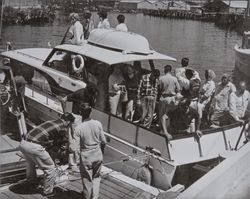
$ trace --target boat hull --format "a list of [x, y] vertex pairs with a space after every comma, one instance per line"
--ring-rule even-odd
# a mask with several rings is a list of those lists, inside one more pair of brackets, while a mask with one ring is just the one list
[[[122, 173], [130, 177], [137, 179], [141, 168], [147, 163], [154, 168], [150, 171], [152, 175], [150, 179], [154, 186], [160, 189], [165, 190], [169, 189], [171, 186], [172, 179], [174, 175], [176, 167], [172, 162], [158, 156], [155, 156], [145, 150], [146, 146], [154, 146], [151, 144], [157, 145], [162, 142], [161, 146], [165, 146], [165, 151], [167, 152], [167, 142], [161, 138], [163, 137], [156, 137], [153, 139], [154, 135], [148, 133], [148, 136], [152, 136], [152, 140], [146, 138], [148, 142], [141, 139], [136, 145], [135, 135], [137, 131], [139, 137], [143, 137], [143, 134], [147, 136], [147, 132], [144, 128], [136, 130], [136, 125], [131, 125], [127, 122], [116, 117], [112, 117], [106, 113], [93, 109], [91, 116], [91, 118], [96, 119], [102, 122], [104, 131], [108, 141], [107, 147], [105, 148], [104, 159], [104, 165], [105, 165], [114, 170]], [[29, 115], [29, 119], [34, 123], [38, 124], [44, 121], [56, 119], [63, 113], [62, 108], [58, 100], [50, 98], [27, 87], [25, 88], [25, 99], [26, 105]], [[167, 153], [165, 153], [163, 157], [168, 157]], [[125, 131], [119, 131], [119, 129], [124, 129]], [[76, 116], [78, 121], [80, 119]]]
[[[235, 152], [234, 150], [238, 141], [238, 149], [244, 145], [245, 137], [243, 136], [239, 139], [240, 135], [242, 132], [242, 127], [238, 124], [211, 130], [203, 131], [204, 134], [200, 140], [194, 139], [194, 135], [188, 135], [174, 139], [168, 142], [163, 135], [159, 133], [134, 124], [118, 117], [95, 109], [94, 108], [91, 114], [91, 118], [98, 120], [103, 124], [103, 128], [109, 141], [107, 149], [105, 152], [105, 159], [111, 168], [132, 177], [137, 178], [138, 170], [141, 167], [147, 162], [154, 168], [152, 171], [152, 180], [155, 186], [164, 190], [168, 189], [171, 184], [177, 166], [185, 166], [185, 165], [213, 159], [221, 156], [226, 158]], [[26, 86], [25, 93], [26, 106], [32, 120], [39, 124], [41, 122], [57, 118], [63, 113], [61, 105], [57, 99], [47, 96], [42, 93], [37, 92]], [[155, 157], [151, 159], [145, 152], [145, 148], [151, 148], [154, 152], [158, 151], [161, 156], [162, 161]]]
[[235, 67], [242, 73], [248, 76], [249, 78], [250, 76], [250, 49], [244, 49], [240, 48], [237, 44], [234, 49], [235, 49]]

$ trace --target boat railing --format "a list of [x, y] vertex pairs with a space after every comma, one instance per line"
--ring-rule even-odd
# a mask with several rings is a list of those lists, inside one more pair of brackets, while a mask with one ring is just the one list
[[[197, 161], [201, 161], [205, 159], [214, 158], [220, 156], [225, 156], [226, 153], [234, 151], [234, 150], [243, 127], [238, 124], [234, 124], [214, 129], [203, 130], [203, 136], [199, 139], [193, 134], [189, 134], [177, 137], [170, 141], [168, 141], [164, 135], [159, 132], [138, 125], [114, 115], [94, 108], [91, 114], [91, 117], [99, 121], [103, 124], [103, 128], [105, 132], [142, 149], [146, 149], [147, 147], [155, 149], [159, 151], [163, 159], [176, 161], [179, 164], [184, 164]], [[63, 112], [62, 106], [59, 99], [47, 92], [46, 94], [43, 92], [30, 87], [26, 94], [38, 102], [43, 104], [53, 110], [58, 114], [62, 114]], [[245, 138], [242, 135], [237, 147], [239, 148], [244, 145]]]

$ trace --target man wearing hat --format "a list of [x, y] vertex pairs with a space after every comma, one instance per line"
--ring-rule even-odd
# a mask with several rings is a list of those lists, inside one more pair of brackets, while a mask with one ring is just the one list
[[80, 19], [78, 14], [76, 13], [71, 13], [69, 16], [71, 23], [71, 25], [68, 31], [70, 33], [71, 37], [72, 38], [68, 41], [72, 44], [77, 45], [81, 45], [83, 40], [84, 40], [83, 26], [82, 25], [79, 20]]
[[26, 160], [27, 165], [26, 166], [26, 171], [27, 181], [25, 182], [28, 186], [37, 185], [36, 165], [45, 172], [44, 173], [43, 194], [46, 196], [54, 195], [53, 191], [56, 179], [59, 175], [58, 171], [55, 166], [55, 164], [51, 157], [47, 151], [53, 148], [65, 143], [66, 133], [67, 133], [67, 129], [71, 123], [73, 123], [75, 119], [73, 115], [69, 113], [64, 113], [60, 119], [50, 121], [46, 121], [30, 131], [25, 135], [26, 139], [21, 141], [19, 148]]
[[100, 180], [100, 175], [103, 159], [102, 153], [104, 149], [106, 143], [106, 139], [103, 131], [102, 124], [98, 121], [90, 118], [90, 114], [92, 109], [89, 103], [83, 103], [80, 109], [81, 114], [82, 118], [82, 122], [75, 127], [74, 132], [75, 150], [80, 150], [80, 170], [83, 186], [83, 198], [88, 199], [97, 199], [99, 195]]

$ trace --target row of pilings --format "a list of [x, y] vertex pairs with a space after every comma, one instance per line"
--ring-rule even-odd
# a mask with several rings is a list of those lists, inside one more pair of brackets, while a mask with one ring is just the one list
[[144, 15], [167, 18], [180, 19], [196, 20], [208, 22], [212, 22], [219, 27], [231, 30], [235, 30], [240, 33], [242, 33], [244, 28], [245, 29], [250, 29], [250, 27], [244, 27], [244, 25], [249, 23], [245, 23], [246, 20], [244, 15], [243, 14], [225, 13], [196, 13], [184, 10], [140, 10], [142, 11]]

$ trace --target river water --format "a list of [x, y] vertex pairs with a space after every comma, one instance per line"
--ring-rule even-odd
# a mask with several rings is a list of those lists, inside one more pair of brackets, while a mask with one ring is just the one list
[[[234, 52], [233, 48], [236, 43], [241, 43], [241, 37], [235, 32], [227, 32], [224, 30], [217, 27], [212, 23], [189, 20], [173, 19], [145, 16], [142, 14], [124, 14], [126, 18], [126, 23], [130, 31], [138, 33], [147, 37], [152, 47], [156, 50], [160, 52], [176, 58], [178, 61], [173, 64], [175, 67], [180, 65], [180, 61], [182, 57], [190, 57], [190, 66], [191, 66], [200, 72], [201, 77], [203, 78], [205, 69], [213, 69], [217, 75], [216, 80], [218, 82], [223, 72], [227, 72], [231, 73], [234, 67]], [[52, 24], [36, 25], [21, 25], [7, 26], [3, 27], [2, 36], [2, 43], [0, 48], [4, 48], [5, 41], [11, 41], [14, 48], [39, 47], [46, 47], [49, 41], [53, 46], [60, 43], [68, 26], [67, 16], [59, 12], [58, 12], [55, 20]], [[116, 27], [117, 23], [116, 18], [119, 13], [109, 13], [108, 17], [112, 27]], [[98, 22], [98, 18], [96, 12], [93, 15], [95, 26]]]

